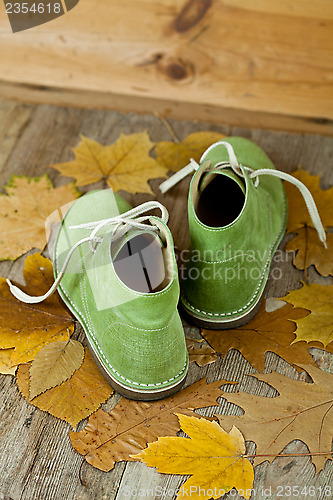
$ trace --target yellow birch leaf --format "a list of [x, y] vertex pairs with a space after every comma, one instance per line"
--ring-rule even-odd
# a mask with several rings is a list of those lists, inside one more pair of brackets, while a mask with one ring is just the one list
[[85, 349], [85, 358], [80, 368], [74, 372], [72, 377], [56, 387], [50, 389], [29, 401], [29, 364], [20, 365], [17, 374], [17, 383], [20, 391], [27, 401], [42, 410], [54, 416], [71, 424], [74, 429], [82, 419], [86, 418], [99, 408], [112, 394], [113, 390], [108, 384], [99, 371], [88, 349]]
[[222, 140], [225, 136], [219, 133], [211, 131], [206, 131], [202, 132], [197, 132], [189, 134], [181, 143], [164, 141], [157, 143], [155, 149], [157, 161], [168, 170], [177, 171], [185, 166], [189, 163], [191, 158], [192, 158], [199, 163], [200, 158], [207, 148], [215, 142]]
[[21, 176], [12, 176], [10, 182], [5, 188], [7, 195], [0, 195], [1, 230], [0, 241], [0, 260], [9, 259], [14, 260], [26, 252], [34, 248], [44, 249], [46, 244], [45, 221], [49, 215], [79, 196], [79, 192], [75, 189], [74, 182], [54, 189], [47, 175], [36, 178], [32, 178]]
[[[288, 201], [288, 216], [287, 233], [298, 233], [288, 244], [286, 248], [289, 251], [298, 251], [294, 260], [294, 265], [299, 269], [305, 269], [311, 265], [314, 265], [319, 273], [324, 275], [333, 274], [333, 239], [332, 235], [328, 235], [328, 248], [326, 249], [320, 240], [315, 230], [302, 196], [297, 188], [290, 183], [284, 183]], [[333, 227], [333, 187], [327, 190], [322, 190], [319, 185], [320, 177], [312, 175], [301, 169], [292, 173], [292, 175], [302, 182], [310, 191], [316, 204], [325, 230], [329, 227]]]
[[238, 429], [233, 426], [229, 433], [214, 421], [179, 414], [178, 416], [182, 430], [188, 435], [190, 439], [183, 437], [160, 437], [157, 442], [150, 443], [146, 449], [133, 457], [152, 467], [156, 467], [160, 473], [190, 475], [191, 476], [180, 489], [176, 499], [182, 499], [190, 496], [192, 500], [199, 500], [218, 499], [233, 488], [237, 489], [239, 493], [247, 499], [250, 497], [254, 479], [254, 472], [253, 467], [248, 459], [243, 457], [246, 451], [244, 437]]
[[236, 425], [244, 435], [245, 440], [253, 441], [257, 444], [256, 452], [258, 456], [253, 460], [255, 465], [267, 460], [272, 461], [284, 448], [287, 444], [296, 439], [303, 441], [309, 447], [309, 452], [313, 453], [312, 460], [318, 471], [323, 468], [327, 459], [331, 458], [333, 419], [333, 375], [316, 367], [308, 365], [299, 365], [311, 376], [313, 383], [297, 381], [277, 373], [251, 376], [270, 385], [278, 391], [279, 395], [272, 398], [242, 392], [232, 393], [224, 393], [223, 397], [228, 401], [241, 407], [245, 413], [240, 416], [216, 415], [225, 429]]
[[317, 341], [321, 342], [325, 347], [333, 341], [333, 285], [324, 285], [314, 284], [308, 285], [304, 283], [301, 289], [290, 292], [282, 299], [296, 307], [302, 307], [310, 310], [311, 314], [303, 318], [295, 320], [297, 327], [295, 333], [297, 338], [292, 342], [304, 341], [306, 342]]
[[52, 342], [43, 347], [38, 353], [31, 364], [30, 371], [30, 388], [29, 397], [31, 399], [51, 388], [59, 385], [72, 376], [75, 371], [81, 367], [84, 357], [84, 349], [81, 343], [75, 340], [70, 339], [66, 342], [62, 341]]
[[11, 366], [11, 357], [14, 350], [15, 349], [0, 349], [0, 373], [2, 374], [6, 374], [15, 375], [16, 369], [17, 371], [17, 366]]
[[166, 169], [163, 167], [153, 158], [149, 154], [154, 144], [151, 142], [147, 132], [142, 132], [136, 134], [126, 135], [122, 133], [115, 144], [104, 146], [96, 141], [81, 136], [81, 141], [78, 146], [74, 149], [75, 159], [74, 161], [53, 165], [62, 175], [74, 178], [78, 186], [83, 186], [104, 180], [111, 189], [117, 191], [122, 189], [132, 193], [153, 193], [147, 180], [166, 176]]
[[[72, 317], [61, 301], [58, 294], [54, 294], [44, 301], [38, 304], [28, 304], [20, 302], [11, 293], [5, 280], [0, 277], [0, 349], [8, 349], [13, 348], [11, 356], [11, 366], [15, 366], [32, 360], [43, 347], [53, 341], [68, 341], [70, 335], [74, 330], [74, 322]], [[27, 286], [20, 286], [24, 292], [33, 295], [43, 295], [50, 287], [54, 281], [51, 261], [43, 257], [40, 252], [26, 257], [23, 274]]]

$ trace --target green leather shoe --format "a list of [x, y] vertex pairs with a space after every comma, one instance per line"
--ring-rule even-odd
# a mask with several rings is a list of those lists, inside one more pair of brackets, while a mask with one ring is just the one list
[[192, 323], [211, 329], [222, 329], [240, 326], [250, 320], [259, 308], [265, 289], [273, 256], [284, 234], [287, 220], [287, 207], [286, 198], [281, 178], [292, 182], [301, 190], [321, 239], [325, 242], [325, 234], [317, 210], [310, 193], [305, 186], [292, 176], [275, 170], [274, 166], [262, 149], [247, 139], [236, 137], [231, 137], [212, 145], [203, 155], [199, 165], [191, 159], [191, 164], [160, 185], [163, 193], [192, 170], [196, 170], [190, 186], [188, 205], [190, 240], [190, 249], [181, 270], [182, 283], [181, 306], [186, 315]]
[[[144, 400], [152, 400], [166, 397], [178, 391], [184, 382], [188, 368], [188, 358], [183, 329], [177, 309], [179, 294], [179, 284], [172, 237], [167, 227], [168, 214], [165, 208], [157, 202], [149, 202], [132, 209], [125, 200], [110, 190], [104, 190], [90, 193], [78, 199], [67, 212], [58, 231], [54, 246], [54, 273], [56, 280], [49, 292], [42, 297], [29, 297], [17, 288], [10, 284], [12, 292], [21, 300], [32, 303], [42, 301], [57, 288], [65, 303], [82, 324], [91, 353], [105, 378], [117, 391], [129, 398]], [[157, 208], [163, 212], [161, 218], [141, 214]]]

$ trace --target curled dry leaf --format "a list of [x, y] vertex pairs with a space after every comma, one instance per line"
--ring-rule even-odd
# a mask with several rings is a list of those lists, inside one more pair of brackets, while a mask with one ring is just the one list
[[[41, 303], [37, 304], [25, 304], [16, 299], [11, 293], [5, 280], [0, 277], [0, 349], [14, 348], [11, 355], [11, 366], [31, 361], [42, 348], [47, 344], [54, 341], [67, 341], [74, 330], [74, 322], [72, 316], [62, 303], [57, 292]], [[26, 257], [23, 274], [27, 286], [19, 286], [27, 293], [33, 295], [43, 295], [50, 287], [54, 281], [51, 261], [43, 257], [40, 252]]]
[[10, 181], [5, 187], [6, 195], [0, 195], [0, 213], [2, 214], [1, 225], [0, 254], [0, 260], [7, 259], [14, 260], [26, 252], [34, 248], [44, 249], [46, 243], [45, 226], [45, 222], [48, 216], [53, 212], [72, 201], [79, 196], [79, 192], [75, 189], [74, 182], [57, 188], [54, 188], [47, 174], [37, 178], [31, 178], [22, 176], [12, 176]]
[[243, 457], [246, 451], [244, 437], [235, 426], [228, 433], [219, 425], [215, 421], [211, 422], [203, 418], [191, 417], [182, 414], [178, 415], [181, 428], [190, 438], [180, 437], [160, 437], [157, 442], [150, 443], [146, 449], [132, 457], [143, 462], [150, 467], [156, 467], [159, 472], [169, 474], [176, 474], [191, 475], [180, 489], [176, 499], [188, 498], [189, 494], [192, 500], [199, 500], [218, 499], [228, 492], [233, 488], [239, 490], [240, 494], [246, 498], [250, 497], [254, 479], [254, 470], [248, 459]]
[[206, 131], [202, 132], [197, 132], [189, 134], [182, 142], [178, 143], [165, 141], [157, 143], [155, 149], [157, 161], [167, 169], [165, 170], [177, 171], [185, 166], [189, 163], [191, 158], [192, 158], [199, 163], [200, 158], [207, 148], [213, 143], [223, 139], [225, 136], [216, 132], [209, 132]]
[[297, 381], [276, 373], [252, 376], [267, 383], [275, 388], [280, 394], [274, 398], [269, 398], [241, 392], [235, 393], [226, 393], [222, 396], [230, 402], [240, 406], [246, 412], [241, 416], [217, 416], [224, 429], [229, 423], [229, 429], [235, 424], [244, 435], [245, 439], [256, 442], [258, 455], [269, 454], [273, 456], [255, 458], [255, 465], [266, 460], [272, 461], [290, 441], [297, 439], [302, 441], [308, 446], [310, 453], [327, 453], [323, 455], [313, 455], [312, 459], [318, 471], [324, 467], [325, 461], [331, 456], [333, 416], [333, 375], [309, 364], [299, 366], [308, 372], [314, 383], [308, 383]]
[[148, 154], [154, 145], [146, 132], [129, 135], [121, 134], [115, 144], [104, 146], [98, 142], [81, 136], [81, 141], [78, 146], [74, 149], [75, 160], [69, 162], [53, 165], [62, 175], [74, 178], [78, 186], [83, 186], [104, 180], [108, 186], [115, 191], [124, 190], [133, 193], [143, 192], [144, 193], [152, 193], [148, 180], [160, 177], [165, 177], [166, 173], [166, 169]]
[[[294, 265], [299, 269], [306, 269], [309, 265], [314, 265], [319, 273], [325, 276], [333, 273], [333, 235], [327, 233], [327, 250], [319, 239], [303, 200], [303, 198], [298, 189], [290, 183], [285, 183], [289, 209], [287, 232], [297, 233], [295, 237], [287, 244], [286, 250], [298, 252], [294, 260]], [[310, 175], [307, 171], [299, 170], [293, 173], [293, 176], [298, 179], [307, 186], [313, 196], [319, 212], [324, 228], [333, 227], [333, 187], [327, 190], [322, 190], [319, 185], [320, 177]]]
[[295, 333], [297, 338], [294, 341], [294, 345], [297, 346], [299, 341], [311, 342], [312, 341], [317, 341], [323, 344], [323, 346], [332, 352], [333, 348], [333, 285], [324, 285], [314, 284], [308, 285], [304, 283], [302, 288], [288, 293], [288, 295], [282, 299], [295, 306], [304, 307], [310, 309], [311, 314], [306, 317], [302, 318], [296, 320], [297, 328]]
[[57, 341], [46, 345], [40, 350], [34, 359], [30, 367], [30, 387], [29, 394], [31, 399], [51, 388], [59, 385], [72, 376], [75, 371], [81, 367], [84, 357], [84, 349], [81, 343], [75, 340], [70, 339], [67, 341]]
[[[301, 318], [310, 315], [308, 310], [300, 308], [295, 308], [290, 304], [285, 305], [277, 310], [267, 313], [264, 301], [257, 315], [247, 324], [235, 329], [225, 330], [222, 335], [221, 332], [212, 330], [202, 330], [202, 335], [217, 352], [224, 356], [231, 349], [238, 349], [249, 362], [261, 373], [265, 367], [265, 356], [268, 351], [274, 352], [292, 364], [307, 363], [315, 365], [314, 361], [308, 351], [308, 347], [320, 347], [319, 343], [306, 344], [305, 342], [292, 344], [295, 338], [296, 323]], [[302, 304], [306, 307], [306, 303]]]
[[193, 410], [216, 404], [216, 400], [222, 393], [219, 387], [227, 382], [223, 380], [207, 384], [205, 378], [172, 396], [163, 400], [148, 403], [133, 401], [123, 398], [110, 413], [100, 410], [91, 416], [86, 427], [81, 432], [70, 432], [70, 438], [73, 446], [77, 452], [84, 456], [86, 461], [95, 467], [104, 471], [110, 471], [118, 461], [132, 460], [131, 454], [141, 451], [148, 442], [155, 441], [159, 436], [176, 435], [179, 430], [179, 422], [173, 412], [181, 412], [182, 414], [193, 415]]
[[185, 341], [186, 339], [186, 344], [189, 355], [189, 362], [196, 362], [198, 366], [202, 367], [212, 363], [216, 362], [218, 356], [214, 349], [213, 349], [209, 345], [204, 339], [198, 340], [199, 339], [190, 338], [186, 336]]
[[73, 376], [60, 385], [50, 389], [34, 398], [32, 402], [29, 399], [29, 374], [30, 364], [25, 364], [20, 366], [17, 372], [17, 383], [20, 391], [27, 401], [42, 410], [54, 416], [71, 424], [74, 429], [82, 419], [86, 418], [99, 408], [112, 394], [113, 390], [100, 373], [88, 349], [85, 349], [85, 355], [84, 360], [80, 368], [74, 372]]

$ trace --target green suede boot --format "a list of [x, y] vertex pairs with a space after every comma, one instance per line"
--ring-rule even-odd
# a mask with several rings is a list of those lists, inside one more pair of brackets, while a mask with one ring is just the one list
[[[168, 214], [165, 208], [157, 202], [149, 202], [132, 209], [124, 199], [109, 190], [91, 192], [75, 201], [63, 219], [55, 241], [53, 265], [56, 280], [49, 292], [42, 297], [29, 297], [17, 288], [10, 284], [13, 294], [22, 301], [32, 303], [42, 301], [57, 288], [64, 302], [81, 323], [85, 331], [89, 348], [104, 377], [118, 392], [131, 399], [152, 400], [167, 397], [180, 389], [184, 382], [188, 368], [188, 358], [182, 324], [177, 309], [179, 297], [179, 284], [172, 237], [167, 226]], [[163, 212], [161, 218], [141, 214], [157, 208]]]
[[163, 193], [192, 170], [196, 170], [190, 186], [188, 205], [190, 240], [190, 250], [181, 269], [182, 285], [181, 306], [189, 320], [196, 325], [213, 329], [225, 329], [239, 326], [249, 321], [256, 313], [263, 297], [273, 256], [284, 234], [287, 220], [287, 207], [286, 198], [281, 178], [292, 182], [301, 190], [320, 237], [325, 244], [325, 234], [317, 210], [310, 193], [302, 183], [288, 174], [274, 170], [274, 166], [262, 149], [246, 138], [232, 137], [212, 145], [203, 155], [199, 165], [191, 159], [191, 164], [160, 185]]

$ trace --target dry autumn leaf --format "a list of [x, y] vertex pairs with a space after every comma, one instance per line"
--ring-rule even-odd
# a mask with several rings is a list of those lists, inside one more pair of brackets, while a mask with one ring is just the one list
[[[16, 299], [11, 293], [5, 280], [0, 277], [0, 349], [14, 348], [11, 357], [11, 366], [31, 361], [44, 346], [54, 341], [67, 341], [74, 330], [73, 318], [63, 305], [58, 294], [54, 294], [40, 304], [25, 304]], [[27, 293], [33, 295], [41, 295], [47, 291], [54, 281], [51, 261], [43, 257], [40, 252], [26, 257], [23, 274], [27, 286], [19, 286]]]
[[215, 352], [204, 339], [199, 340], [194, 338], [190, 338], [186, 336], [185, 338], [186, 342], [187, 349], [189, 354], [189, 362], [196, 362], [198, 366], [202, 367], [212, 363], [216, 362], [218, 354]]
[[[302, 441], [308, 446], [310, 453], [313, 453], [312, 460], [318, 471], [323, 468], [326, 460], [330, 457], [332, 441], [333, 419], [333, 375], [310, 365], [301, 365], [302, 369], [306, 370], [314, 382], [308, 383], [297, 381], [276, 373], [252, 376], [267, 383], [275, 388], [280, 394], [274, 398], [269, 398], [241, 392], [235, 393], [225, 393], [223, 397], [229, 401], [241, 407], [246, 412], [241, 416], [217, 416], [223, 427], [236, 425], [243, 434], [246, 440], [254, 441], [257, 446], [256, 453], [266, 457], [256, 457], [254, 463], [258, 464], [266, 460], [272, 461], [290, 441], [297, 439]], [[314, 455], [317, 453], [326, 453], [322, 455]]]
[[[290, 183], [285, 183], [289, 209], [287, 232], [298, 233], [288, 244], [285, 250], [298, 252], [294, 260], [294, 265], [299, 269], [305, 269], [311, 265], [314, 265], [319, 273], [325, 276], [333, 273], [333, 236], [328, 233], [328, 247], [326, 250], [319, 239], [307, 210], [305, 206], [304, 201], [298, 189]], [[304, 170], [298, 170], [292, 174], [308, 187], [315, 201], [324, 227], [326, 229], [333, 226], [333, 187], [327, 190], [321, 190], [319, 184], [320, 176], [313, 176]]]
[[45, 221], [50, 214], [79, 196], [79, 192], [75, 189], [74, 182], [54, 189], [47, 175], [36, 178], [31, 178], [22, 176], [12, 176], [10, 181], [5, 188], [7, 195], [0, 195], [0, 212], [3, 216], [1, 220], [0, 260], [9, 259], [14, 260], [26, 252], [34, 248], [44, 249], [46, 244], [45, 225]]
[[327, 250], [318, 239], [318, 235], [316, 230], [311, 227], [306, 226], [298, 231], [296, 236], [286, 244], [286, 251], [290, 251], [297, 252], [294, 258], [293, 263], [297, 269], [303, 270], [313, 264], [318, 272], [323, 276], [333, 275], [333, 234], [327, 232]]
[[225, 136], [216, 132], [204, 131], [206, 132], [197, 132], [189, 134], [182, 142], [178, 143], [165, 141], [157, 143], [155, 149], [157, 162], [164, 166], [166, 170], [177, 171], [185, 166], [189, 163], [191, 158], [198, 162], [199, 162], [201, 156], [210, 145], [220, 140]]
[[73, 446], [77, 452], [84, 456], [86, 461], [98, 469], [105, 471], [111, 470], [116, 462], [132, 460], [130, 455], [141, 451], [148, 442], [155, 441], [159, 436], [176, 435], [179, 430], [179, 422], [173, 412], [180, 412], [184, 414], [193, 415], [193, 410], [216, 404], [216, 400], [222, 393], [219, 387], [227, 382], [222, 380], [209, 384], [203, 379], [172, 396], [163, 400], [148, 403], [133, 401], [123, 398], [110, 413], [100, 410], [91, 416], [86, 427], [79, 432], [70, 432], [70, 438]]
[[[304, 342], [295, 344], [291, 344], [295, 340], [296, 321], [309, 315], [309, 311], [301, 308], [295, 308], [288, 304], [272, 312], [266, 312], [265, 301], [264, 301], [257, 315], [247, 324], [235, 329], [225, 330], [222, 335], [219, 331], [202, 330], [202, 335], [217, 352], [224, 356], [231, 349], [238, 349], [249, 362], [260, 372], [264, 371], [265, 363], [265, 356], [268, 351], [274, 352], [292, 364], [307, 363], [315, 365], [314, 361], [308, 351], [308, 347], [321, 347], [319, 343], [309, 345]], [[307, 307], [304, 301], [302, 306]]]
[[75, 157], [74, 161], [53, 165], [62, 175], [74, 178], [78, 186], [83, 186], [104, 180], [111, 189], [117, 191], [122, 189], [132, 193], [153, 193], [147, 180], [166, 176], [166, 169], [162, 166], [153, 158], [149, 154], [154, 144], [151, 142], [147, 132], [142, 132], [130, 135], [121, 134], [115, 144], [104, 146], [96, 141], [81, 136], [81, 141], [78, 146], [74, 149]]
[[282, 299], [297, 307], [306, 307], [311, 310], [311, 314], [304, 318], [296, 319], [297, 328], [295, 333], [297, 338], [293, 341], [295, 346], [301, 341], [309, 342], [313, 341], [317, 341], [321, 343], [327, 348], [332, 351], [333, 347], [333, 315], [333, 285], [324, 285], [314, 284], [308, 285], [304, 283], [302, 288], [288, 293], [288, 295]]
[[17, 383], [20, 391], [27, 401], [42, 410], [56, 417], [69, 423], [74, 428], [82, 419], [86, 418], [99, 408], [112, 394], [113, 390], [108, 384], [99, 371], [88, 349], [85, 349], [85, 357], [83, 363], [79, 369], [75, 371], [72, 377], [56, 387], [50, 389], [29, 401], [29, 374], [30, 364], [20, 365], [17, 374]]
[[3, 374], [15, 375], [16, 369], [17, 371], [17, 366], [11, 366], [11, 357], [13, 353], [14, 349], [0, 349], [0, 373]]
[[247, 499], [250, 497], [254, 479], [254, 470], [248, 459], [243, 457], [246, 451], [244, 438], [239, 430], [234, 425], [228, 434], [215, 422], [211, 422], [203, 418], [191, 417], [182, 414], [178, 415], [181, 428], [190, 438], [180, 437], [160, 437], [157, 442], [150, 443], [146, 449], [132, 457], [139, 460], [151, 467], [156, 467], [159, 472], [169, 474], [176, 474], [191, 475], [180, 489], [176, 499], [182, 499], [190, 496], [192, 500], [199, 500], [218, 499], [235, 487], [240, 494]]
[[75, 371], [81, 367], [84, 357], [84, 349], [81, 343], [75, 340], [70, 339], [67, 341], [62, 341], [52, 342], [43, 347], [38, 353], [31, 364], [30, 371], [30, 384], [29, 397], [31, 399], [51, 388], [59, 385], [72, 376]]

